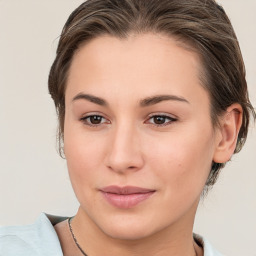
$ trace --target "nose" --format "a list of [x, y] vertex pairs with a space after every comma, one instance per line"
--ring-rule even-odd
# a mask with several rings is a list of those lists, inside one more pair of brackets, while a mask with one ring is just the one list
[[144, 163], [143, 156], [141, 149], [140, 141], [138, 133], [135, 128], [131, 127], [127, 127], [127, 125], [122, 125], [111, 131], [110, 140], [110, 145], [107, 152], [106, 157], [106, 163], [107, 167], [113, 171], [117, 172], [121, 174], [130, 171], [137, 171], [142, 168]]

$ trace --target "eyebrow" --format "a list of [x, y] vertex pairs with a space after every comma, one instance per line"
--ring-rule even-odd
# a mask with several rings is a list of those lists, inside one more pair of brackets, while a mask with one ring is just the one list
[[[182, 97], [174, 95], [156, 95], [154, 96], [148, 97], [144, 99], [140, 100], [139, 104], [141, 107], [145, 107], [154, 105], [163, 101], [167, 101], [169, 100], [173, 101], [184, 102], [189, 104], [189, 101]], [[103, 99], [99, 97], [95, 96], [89, 94], [79, 93], [71, 100], [74, 101], [79, 100], [81, 99], [86, 100], [101, 106], [108, 106], [108, 103]]]
[[103, 99], [99, 97], [88, 94], [80, 93], [76, 95], [72, 100], [73, 102], [77, 100], [82, 99], [86, 100], [101, 106], [108, 106], [107, 102]]
[[181, 102], [188, 103], [189, 105], [189, 101], [182, 97], [174, 95], [155, 95], [157, 96], [148, 97], [140, 101], [140, 105], [141, 107], [145, 107], [153, 105], [159, 103], [163, 101], [168, 101], [168, 100]]

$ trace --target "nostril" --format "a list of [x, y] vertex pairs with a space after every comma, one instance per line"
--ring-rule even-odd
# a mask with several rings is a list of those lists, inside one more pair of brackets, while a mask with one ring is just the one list
[[112, 140], [110, 147], [106, 153], [104, 162], [108, 169], [120, 173], [128, 171], [133, 171], [140, 170], [142, 167], [144, 162], [143, 160], [142, 153], [139, 146], [135, 141], [130, 139], [129, 133], [125, 133], [126, 135], [125, 137], [122, 131], [122, 134], [120, 131], [119, 136], [116, 134], [114, 134], [115, 136]]

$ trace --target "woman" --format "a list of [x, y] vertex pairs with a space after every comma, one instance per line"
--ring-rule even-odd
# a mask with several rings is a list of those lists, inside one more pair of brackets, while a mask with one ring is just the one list
[[18, 228], [5, 228], [0, 231], [1, 242], [0, 255], [105, 255], [109, 256], [120, 255], [220, 255], [205, 238], [193, 233], [193, 224], [200, 196], [215, 183], [219, 172], [232, 155], [241, 149], [247, 135], [250, 113], [255, 114], [248, 98], [243, 61], [235, 34], [223, 9], [212, 0], [173, 1], [157, 0], [89, 0], [76, 9], [71, 15], [65, 25], [60, 38], [57, 54], [49, 75], [49, 90], [58, 112], [60, 147], [67, 161], [70, 178], [80, 205], [76, 216], [69, 218], [57, 218], [42, 214], [35, 225]]

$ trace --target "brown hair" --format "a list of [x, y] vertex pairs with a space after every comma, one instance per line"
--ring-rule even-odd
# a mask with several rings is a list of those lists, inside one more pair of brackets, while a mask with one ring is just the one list
[[[81, 44], [92, 39], [105, 34], [120, 38], [126, 38], [132, 33], [142, 33], [151, 32], [174, 36], [198, 53], [202, 60], [203, 68], [203, 85], [209, 93], [211, 101], [211, 116], [213, 125], [218, 124], [218, 118], [232, 103], [238, 103], [242, 106], [243, 112], [243, 119], [241, 128], [239, 132], [235, 153], [240, 151], [247, 137], [248, 127], [251, 112], [255, 118], [255, 112], [248, 98], [247, 85], [245, 78], [245, 69], [239, 45], [236, 36], [229, 19], [222, 7], [213, 0], [119, 0], [88, 0], [80, 5], [69, 17], [62, 31], [58, 45], [56, 58], [51, 68], [49, 76], [49, 91], [54, 101], [59, 119], [59, 135], [60, 149], [63, 138], [65, 111], [65, 89], [70, 65], [74, 54]], [[206, 184], [208, 186], [215, 184], [220, 169], [224, 167], [224, 163], [213, 163], [211, 171]]]

